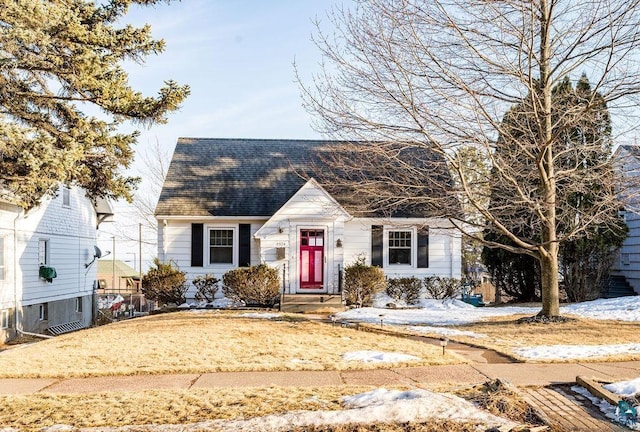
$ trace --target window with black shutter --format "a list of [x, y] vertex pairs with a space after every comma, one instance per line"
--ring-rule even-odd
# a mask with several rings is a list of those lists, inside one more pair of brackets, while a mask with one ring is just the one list
[[239, 267], [249, 267], [251, 264], [251, 224], [239, 224], [239, 238], [238, 263]]
[[383, 267], [383, 226], [375, 225], [371, 227], [371, 266]]
[[417, 268], [429, 268], [429, 235], [428, 230], [423, 230], [418, 233], [417, 264]]
[[203, 267], [203, 259], [204, 247], [203, 240], [204, 233], [203, 228], [203, 224], [195, 223], [191, 225], [191, 267]]

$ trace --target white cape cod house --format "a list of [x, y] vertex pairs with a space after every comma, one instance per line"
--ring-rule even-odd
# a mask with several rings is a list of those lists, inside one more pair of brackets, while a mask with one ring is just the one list
[[11, 201], [10, 194], [3, 194], [4, 198], [0, 198], [0, 343], [13, 338], [21, 333], [56, 334], [90, 326], [92, 321], [94, 300], [93, 289], [96, 278], [96, 264], [86, 265], [94, 261], [98, 223], [112, 216], [113, 211], [104, 199], [95, 204], [89, 200], [81, 188], [61, 186], [56, 197], [44, 198], [39, 206], [26, 212]]
[[349, 205], [349, 200], [310, 177], [300, 174], [318, 168], [317, 151], [332, 146], [332, 141], [179, 138], [155, 212], [158, 223], [158, 252], [160, 261], [175, 263], [191, 279], [201, 274], [212, 273], [219, 278], [229, 269], [263, 263], [278, 268], [285, 294], [339, 294], [341, 287], [341, 270], [363, 257], [368, 264], [382, 267], [387, 277], [415, 276], [421, 278], [431, 275], [461, 278], [461, 236], [446, 219], [433, 217], [416, 209], [386, 217], [360, 211]]

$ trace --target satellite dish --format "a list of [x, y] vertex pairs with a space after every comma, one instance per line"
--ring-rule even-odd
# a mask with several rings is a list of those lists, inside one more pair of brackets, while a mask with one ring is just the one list
[[94, 256], [95, 258], [100, 259], [102, 256], [102, 251], [96, 246], [94, 246], [94, 251], [95, 249]]

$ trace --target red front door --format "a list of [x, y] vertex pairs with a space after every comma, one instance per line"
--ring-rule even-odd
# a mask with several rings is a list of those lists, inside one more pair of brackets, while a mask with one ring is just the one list
[[307, 289], [323, 289], [324, 259], [324, 230], [300, 230], [300, 288]]

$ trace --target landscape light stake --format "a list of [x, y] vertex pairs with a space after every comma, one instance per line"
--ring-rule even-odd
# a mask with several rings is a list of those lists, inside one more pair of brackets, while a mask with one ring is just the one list
[[442, 347], [442, 355], [445, 355], [445, 349], [447, 345], [448, 342], [448, 338], [447, 337], [443, 337], [441, 338], [440, 339], [440, 344]]
[[379, 316], [380, 320], [380, 326], [382, 329], [383, 325], [383, 320], [384, 314], [380, 314]]

